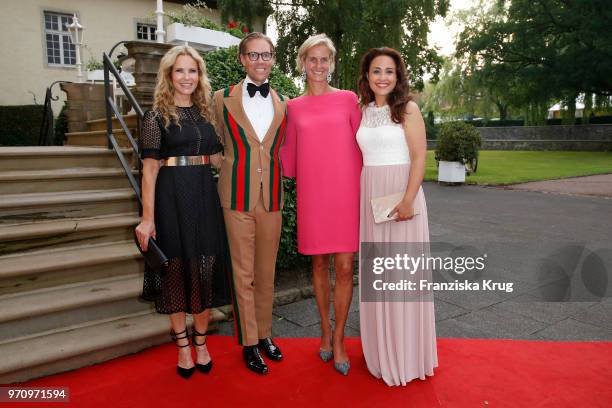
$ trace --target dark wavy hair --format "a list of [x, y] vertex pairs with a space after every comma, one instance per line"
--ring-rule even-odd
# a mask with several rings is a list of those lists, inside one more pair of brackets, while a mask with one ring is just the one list
[[409, 90], [406, 67], [399, 52], [394, 49], [387, 47], [373, 48], [367, 51], [362, 58], [360, 68], [360, 76], [358, 81], [358, 85], [361, 101], [361, 105], [364, 106], [375, 100], [375, 96], [369, 85], [368, 78], [368, 73], [372, 62], [376, 57], [383, 56], [387, 56], [393, 59], [395, 63], [396, 69], [397, 82], [395, 87], [387, 97], [387, 102], [390, 108], [392, 120], [396, 123], [401, 124], [405, 114], [406, 106], [412, 99], [409, 93]]

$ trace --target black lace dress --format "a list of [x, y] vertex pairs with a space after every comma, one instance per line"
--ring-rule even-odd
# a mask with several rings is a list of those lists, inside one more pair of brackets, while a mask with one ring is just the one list
[[[230, 288], [229, 284], [231, 263], [229, 259], [223, 216], [215, 182], [209, 165], [194, 165], [190, 166], [161, 167], [156, 181], [155, 194], [155, 221], [157, 242], [170, 261], [160, 276], [146, 266], [145, 271], [142, 298], [148, 301], [154, 301], [157, 312], [167, 314], [182, 312], [197, 314], [208, 308], [230, 304]], [[142, 158], [160, 159], [177, 156], [212, 155], [222, 150], [213, 126], [202, 117], [198, 108], [194, 106], [189, 108], [177, 108], [180, 126], [174, 123], [163, 129], [163, 121], [157, 112], [147, 111], [144, 116], [140, 142]]]

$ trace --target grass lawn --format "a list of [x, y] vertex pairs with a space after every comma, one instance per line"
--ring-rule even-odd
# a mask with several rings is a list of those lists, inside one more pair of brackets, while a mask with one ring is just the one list
[[[488, 184], [497, 185], [572, 177], [608, 173], [612, 173], [612, 152], [580, 152], [558, 151], [481, 151], [479, 155], [479, 162], [477, 172], [466, 177], [466, 184]], [[437, 169], [433, 151], [428, 151], [425, 179], [427, 181], [437, 181]]]

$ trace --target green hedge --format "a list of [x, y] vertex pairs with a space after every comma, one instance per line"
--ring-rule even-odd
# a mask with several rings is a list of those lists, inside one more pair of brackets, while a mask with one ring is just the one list
[[[213, 91], [224, 88], [236, 84], [244, 78], [246, 74], [243, 68], [237, 58], [237, 46], [202, 54], [206, 64], [209, 78]], [[270, 79], [270, 85], [277, 91], [290, 98], [298, 97], [300, 91], [290, 78], [285, 75], [278, 67], [274, 66], [271, 72]]]
[[308, 263], [309, 257], [297, 253], [297, 211], [296, 188], [295, 179], [291, 179], [283, 178], [284, 194], [284, 204], [283, 213], [282, 230], [277, 262], [278, 268], [289, 268]]
[[[483, 127], [520, 127], [524, 126], [524, 120], [520, 119], [514, 120], [492, 121], [474, 120], [459, 120], [451, 122], [444, 122], [447, 123], [454, 123], [459, 122], [468, 124], [478, 128]], [[432, 125], [429, 121], [425, 120], [426, 128], [426, 136], [428, 140], [434, 140], [438, 138], [438, 134], [440, 130], [440, 125]], [[612, 124], [612, 116], [593, 116], [589, 118], [589, 125], [598, 124]], [[562, 119], [546, 119], [546, 126], [552, 126], [563, 125]], [[575, 118], [575, 125], [582, 125], [586, 124], [583, 118]]]
[[58, 116], [54, 122], [54, 136], [53, 145], [63, 145], [66, 140], [66, 133], [68, 133], [68, 122], [66, 112], [66, 104], [64, 103]]
[[435, 153], [434, 152], [436, 161], [458, 161], [467, 164], [469, 163], [475, 171], [478, 156], [478, 152], [482, 145], [481, 137], [478, 131], [470, 124], [459, 121], [460, 122], [450, 122], [444, 123], [440, 126]]
[[[519, 126], [524, 126], [524, 120], [520, 119], [514, 120], [492, 120], [488, 121], [480, 120], [467, 120], [463, 121], [476, 127], [496, 127]], [[589, 124], [608, 124], [612, 123], [612, 116], [593, 116], [589, 118]], [[546, 119], [546, 125], [549, 126], [563, 125], [563, 120], [560, 118]], [[580, 125], [585, 124], [584, 118], [575, 118], [575, 125]]]
[[[547, 126], [551, 126], [564, 125], [563, 120], [564, 119], [558, 118], [554, 118], [552, 119], [548, 119], [546, 120], [546, 124]], [[575, 118], [574, 123], [574, 125], [581, 125], [582, 123], [582, 119], [580, 118]]]
[[39, 134], [43, 116], [43, 105], [18, 105], [14, 106], [0, 106], [0, 146], [33, 146], [38, 144]]
[[469, 124], [475, 127], [503, 127], [520, 126], [524, 126], [524, 120], [520, 119], [518, 120], [492, 120], [488, 121], [484, 120], [470, 120], [460, 121]]
[[[589, 124], [612, 124], [612, 116], [593, 116], [589, 118]], [[553, 119], [547, 119], [546, 124], [549, 125], [563, 125], [562, 119], [558, 118]], [[575, 118], [575, 125], [580, 125], [585, 124], [584, 118]]]
[[435, 140], [437, 139], [439, 130], [437, 126], [429, 121], [425, 120], [426, 132], [426, 138], [429, 140]]
[[591, 116], [589, 119], [589, 124], [612, 124], [612, 116], [608, 115], [606, 116]]

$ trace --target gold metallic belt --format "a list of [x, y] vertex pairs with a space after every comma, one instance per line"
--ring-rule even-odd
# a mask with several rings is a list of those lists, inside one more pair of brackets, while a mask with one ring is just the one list
[[161, 161], [163, 166], [183, 166], [202, 165], [206, 165], [210, 164], [210, 155], [202, 155], [198, 156], [181, 156], [169, 157]]

